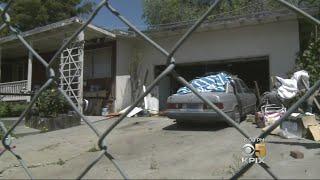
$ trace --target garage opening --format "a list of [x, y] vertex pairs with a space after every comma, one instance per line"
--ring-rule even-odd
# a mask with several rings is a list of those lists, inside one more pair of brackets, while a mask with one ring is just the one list
[[[269, 58], [264, 56], [264, 57], [247, 58], [218, 61], [201, 62], [181, 64], [177, 64], [176, 69], [175, 67], [176, 72], [183, 76], [187, 81], [189, 81], [197, 77], [203, 76], [211, 72], [226, 71], [232, 74], [236, 75], [243, 80], [250, 87], [248, 88], [254, 89], [254, 81], [257, 81], [259, 86], [260, 92], [264, 92], [269, 90]], [[182, 85], [179, 83], [170, 76], [168, 76], [161, 80], [159, 84], [159, 106], [160, 110], [166, 109], [166, 100], [169, 96], [177, 91]], [[155, 66], [155, 75], [157, 76], [165, 69], [165, 65]]]

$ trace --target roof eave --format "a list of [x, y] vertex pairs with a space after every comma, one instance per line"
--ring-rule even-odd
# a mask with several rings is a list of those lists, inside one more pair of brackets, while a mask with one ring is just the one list
[[[28, 37], [51, 30], [56, 29], [61, 27], [70, 25], [74, 23], [77, 23], [83, 25], [84, 23], [81, 19], [77, 17], [75, 17], [68, 19], [64, 20], [54, 23], [44, 26], [40, 27], [24, 32], [21, 33], [21, 36], [25, 38]], [[86, 27], [88, 28], [103, 34], [107, 36], [111, 39], [117, 38], [116, 37], [116, 35], [104, 29], [98, 27], [91, 24], [90, 24]], [[0, 38], [0, 44], [4, 44], [8, 42], [13, 41], [18, 39], [16, 35], [13, 34], [2, 38]]]

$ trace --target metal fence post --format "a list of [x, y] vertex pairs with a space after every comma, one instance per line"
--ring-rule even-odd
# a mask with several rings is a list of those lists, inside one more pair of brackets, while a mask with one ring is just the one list
[[[8, 152], [15, 157], [30, 179], [34, 178], [27, 165], [20, 155], [17, 154], [11, 147], [11, 140], [10, 135], [17, 126], [25, 117], [38, 98], [52, 83], [59, 84], [55, 79], [57, 75], [52, 67], [54, 63], [67, 47], [74, 41], [76, 37], [82, 37], [84, 29], [90, 24], [100, 10], [105, 7], [116, 17], [131, 29], [146, 42], [150, 45], [155, 48], [166, 57], [166, 61], [167, 67], [147, 88], [145, 92], [141, 94], [125, 113], [121, 115], [118, 119], [101, 133], [83, 114], [81, 110], [77, 107], [69, 96], [63, 91], [63, 87], [57, 87], [60, 94], [64, 97], [75, 112], [77, 116], [81, 117], [96, 136], [100, 150], [100, 154], [91, 161], [87, 165], [77, 178], [82, 179], [98, 161], [104, 157], [108, 158], [125, 180], [129, 178], [114, 157], [108, 151], [106, 138], [113, 130], [140, 101], [167, 75], [171, 75], [179, 82], [187, 87], [199, 98], [212, 109], [216, 111], [223, 119], [237, 129], [244, 137], [249, 138], [249, 134], [245, 131], [227, 115], [206, 98], [204, 97], [181, 76], [175, 72], [175, 60], [174, 56], [179, 48], [187, 41], [194, 32], [208, 17], [219, 4], [222, 0], [215, 0], [208, 9], [186, 32], [175, 44], [169, 52], [136, 27], [117, 10], [113, 8], [108, 0], [101, 0], [89, 17], [68, 39], [58, 50], [50, 60], [49, 63], [40, 56], [32, 47], [32, 43], [28, 43], [17, 28], [12, 26], [11, 20], [8, 11], [12, 4], [16, 0], [9, 0], [1, 10], [2, 23], [0, 26], [0, 31], [7, 27], [17, 38], [29, 52], [28, 57], [28, 90], [31, 90], [31, 86], [32, 58], [42, 64], [43, 68], [47, 70], [48, 74], [47, 81], [31, 99], [27, 107], [20, 116], [17, 122], [8, 130], [4, 126], [0, 121], [0, 129], [4, 135], [2, 141], [5, 151], [0, 153], [0, 158], [3, 153]], [[262, 138], [267, 137], [273, 129], [277, 127], [281, 122], [297, 109], [299, 105], [314, 93], [320, 86], [320, 79], [311, 89], [290, 108], [281, 119], [271, 126], [257, 137]], [[297, 7], [284, 0], [275, 0], [296, 13], [306, 18], [317, 26], [320, 25], [320, 21]], [[248, 163], [239, 169], [232, 178], [238, 178], [253, 166], [253, 163]], [[264, 165], [261, 166], [274, 178], [277, 177]], [[1, 75], [1, 51], [0, 53], [0, 77]], [[79, 87], [82, 88], [82, 81]], [[0, 91], [0, 95], [5, 93]], [[83, 62], [83, 56], [81, 58]], [[256, 142], [252, 142], [254, 145]], [[81, 76], [81, 81], [83, 80]]]

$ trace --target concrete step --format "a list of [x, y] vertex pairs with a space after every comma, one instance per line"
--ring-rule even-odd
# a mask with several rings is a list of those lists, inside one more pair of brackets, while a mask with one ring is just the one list
[[[28, 135], [38, 134], [41, 133], [41, 130], [36, 129], [27, 127], [25, 125], [24, 119], [23, 119], [14, 130], [13, 133], [16, 137], [20, 137]], [[0, 121], [4, 123], [4, 124], [7, 129], [7, 130], [18, 121], [19, 117], [7, 117], [5, 118], [0, 118]]]
[[29, 135], [33, 135], [41, 133], [41, 130], [36, 129], [27, 127], [25, 126], [17, 126], [14, 131], [15, 132], [13, 132], [16, 137], [20, 137]]
[[[10, 127], [18, 121], [19, 117], [3, 117], [5, 118], [0, 118], [0, 121], [4, 123], [6, 127]], [[25, 122], [25, 119], [23, 119], [22, 122], [19, 123], [18, 126], [24, 126]]]

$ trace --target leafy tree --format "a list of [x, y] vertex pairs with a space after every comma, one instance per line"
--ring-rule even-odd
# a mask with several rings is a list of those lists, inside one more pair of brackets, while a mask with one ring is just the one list
[[206, 10], [214, 0], [144, 0], [143, 3], [143, 19], [144, 17], [146, 23], [150, 25], [161, 24], [173, 23], [179, 21], [185, 21], [192, 20], [198, 17], [206, 11]]
[[[188, 21], [193, 20], [198, 18], [207, 11], [211, 4], [215, 2], [215, 0], [143, 0], [143, 6], [144, 12], [143, 17], [147, 24], [151, 25], [172, 23], [184, 21]], [[253, 1], [255, 0], [222, 0], [222, 1], [213, 12], [213, 15], [229, 12], [227, 13], [231, 13], [236, 14], [240, 12], [231, 12], [233, 10], [240, 7], [247, 6], [255, 2], [259, 2], [259, 0]], [[253, 11], [257, 9], [255, 8], [250, 10]], [[209, 19], [214, 17], [213, 16], [209, 16]]]
[[[94, 3], [87, 0], [16, 0], [10, 7], [9, 12], [8, 12], [11, 18], [11, 21], [22, 31], [30, 30], [36, 27], [42, 26], [62, 20], [76, 16], [85, 16], [93, 10]], [[0, 3], [5, 4], [9, 1], [7, 0], [0, 0]]]
[[[197, 19], [206, 12], [206, 11], [215, 0], [143, 0], [143, 17], [145, 21], [148, 25], [157, 25], [188, 21]], [[211, 19], [216, 15], [223, 13], [227, 13], [230, 15], [242, 15], [242, 13], [252, 12], [256, 12], [261, 11], [267, 9], [272, 9], [281, 7], [282, 5], [272, 0], [268, 1], [264, 0], [223, 0], [208, 18]], [[320, 1], [316, 0], [287, 0], [291, 3], [295, 5], [313, 5], [320, 6]]]
[[309, 73], [310, 79], [310, 83], [313, 84], [319, 79], [320, 75], [320, 38], [317, 38], [317, 39], [313, 37], [306, 50], [298, 56], [296, 64], [297, 67], [295, 68], [298, 70], [305, 70]]

